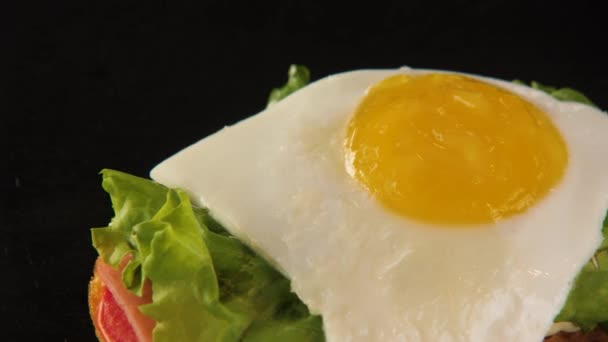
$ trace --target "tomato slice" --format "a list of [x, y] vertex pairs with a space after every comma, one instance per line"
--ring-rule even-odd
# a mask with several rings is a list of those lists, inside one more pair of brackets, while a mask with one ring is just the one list
[[105, 286], [98, 312], [98, 316], [99, 330], [103, 339], [107, 342], [138, 342], [138, 340], [134, 330], [125, 313], [117, 302], [109, 289]]
[[132, 293], [125, 287], [121, 277], [121, 272], [131, 258], [127, 257], [123, 261], [118, 269], [106, 264], [99, 258], [96, 264], [95, 273], [102, 283], [102, 288], [99, 295], [99, 303], [94, 314], [97, 328], [101, 338], [106, 342], [152, 342], [152, 332], [155, 325], [155, 321], [141, 312], [139, 306], [152, 302], [152, 291], [150, 282], [148, 281], [144, 284], [143, 295], [140, 297]]

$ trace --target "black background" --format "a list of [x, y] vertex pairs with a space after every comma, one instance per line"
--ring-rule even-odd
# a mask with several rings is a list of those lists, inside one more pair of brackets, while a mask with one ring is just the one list
[[263, 109], [269, 90], [284, 83], [288, 66], [293, 62], [309, 65], [314, 79], [342, 71], [360, 68], [390, 68], [404, 65], [462, 71], [508, 79], [538, 80], [548, 84], [575, 87], [588, 95], [602, 108], [608, 108], [606, 58], [604, 51], [607, 7], [598, 1], [536, 2], [458, 0], [447, 2], [420, 1], [323, 3], [274, 1], [254, 2], [221, 1], [131, 3], [124, 1], [21, 3], [22, 8], [3, 8], [1, 21], [2, 55], [9, 58], [0, 68], [0, 172], [0, 328], [2, 341], [94, 341], [86, 303], [87, 284], [96, 255], [90, 243], [89, 227], [106, 225], [112, 214], [109, 201], [100, 186], [99, 170], [113, 168], [142, 176], [164, 158], [208, 134]]

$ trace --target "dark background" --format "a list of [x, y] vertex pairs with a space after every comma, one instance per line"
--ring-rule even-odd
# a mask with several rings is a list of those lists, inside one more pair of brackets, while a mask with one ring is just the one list
[[4, 8], [1, 15], [2, 55], [9, 59], [0, 66], [0, 187], [0, 339], [4, 341], [94, 341], [87, 306], [87, 284], [96, 255], [90, 243], [89, 227], [106, 225], [112, 215], [109, 200], [101, 188], [98, 172], [103, 168], [113, 168], [143, 176], [159, 161], [202, 137], [264, 108], [269, 89], [284, 84], [289, 63], [309, 65], [314, 79], [349, 69], [409, 66], [463, 71], [506, 79], [537, 80], [557, 86], [571, 86], [584, 92], [602, 108], [608, 108], [606, 58], [604, 51], [607, 7], [598, 1], [536, 2], [459, 0], [448, 2], [399, 1], [391, 4], [375, 1], [363, 3], [261, 2], [214, 1], [130, 4], [126, 1], [21, 3], [22, 8]]

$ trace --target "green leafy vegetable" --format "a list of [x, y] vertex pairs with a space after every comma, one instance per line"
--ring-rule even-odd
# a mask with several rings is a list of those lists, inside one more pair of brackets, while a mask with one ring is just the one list
[[598, 324], [608, 321], [608, 217], [604, 220], [603, 231], [604, 239], [594, 258], [584, 266], [578, 275], [570, 292], [566, 302], [560, 313], [556, 316], [555, 321], [567, 321], [572, 322], [586, 331], [593, 329]]
[[[588, 98], [580, 92], [571, 88], [558, 88], [541, 84], [540, 82], [532, 81], [530, 85], [532, 88], [540, 90], [545, 92], [557, 99], [563, 101], [568, 101], [577, 102], [589, 105], [597, 108], [597, 106]], [[527, 85], [526, 83], [519, 80], [516, 80], [512, 82], [523, 85]]]
[[272, 90], [268, 100], [268, 106], [270, 106], [281, 100], [297, 90], [307, 85], [310, 81], [310, 72], [308, 68], [304, 66], [300, 65], [291, 65], [288, 72], [288, 81], [284, 86], [280, 88], [276, 88]]
[[152, 281], [153, 303], [140, 307], [142, 312], [158, 321], [154, 331], [154, 341], [324, 341], [321, 317], [310, 314], [307, 308], [290, 289], [289, 281], [255, 253], [229, 234], [202, 209], [193, 207], [184, 191], [167, 188], [154, 182], [113, 170], [103, 170], [103, 187], [110, 195], [116, 215], [109, 226], [92, 230], [93, 243], [104, 261], [117, 266], [125, 255], [132, 254], [133, 258], [123, 272], [123, 282], [132, 291], [140, 295], [144, 278]]

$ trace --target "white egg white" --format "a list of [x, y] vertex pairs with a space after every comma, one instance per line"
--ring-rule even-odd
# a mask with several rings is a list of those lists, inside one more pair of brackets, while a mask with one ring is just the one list
[[430, 71], [403, 68], [395, 70], [361, 70], [330, 76], [307, 86], [267, 110], [201, 140], [158, 165], [151, 174], [154, 179], [168, 186], [188, 189], [196, 204], [209, 207], [212, 214], [233, 233], [267, 258], [291, 279], [294, 290], [312, 311], [322, 315], [326, 339], [332, 341], [541, 341], [564, 302], [575, 276], [601, 243], [601, 225], [608, 206], [608, 178], [603, 174], [608, 168], [608, 118], [605, 113], [581, 104], [560, 102], [537, 90], [494, 79], [482, 79], [515, 92], [545, 110], [563, 134], [569, 150], [570, 160], [563, 180], [539, 203], [525, 213], [482, 227], [444, 227], [411, 221], [386, 210], [346, 172], [342, 150], [346, 126], [354, 110], [370, 86], [395, 73], [424, 73]]

